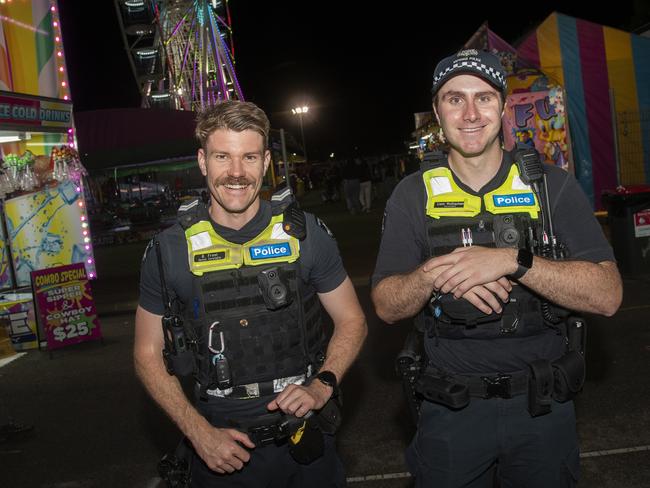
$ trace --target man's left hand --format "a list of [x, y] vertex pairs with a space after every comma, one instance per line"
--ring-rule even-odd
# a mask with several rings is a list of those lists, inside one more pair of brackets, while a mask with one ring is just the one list
[[479, 246], [456, 248], [452, 253], [432, 259], [425, 264], [424, 270], [428, 272], [427, 268], [443, 265], [450, 265], [450, 267], [439, 275], [434, 282], [434, 287], [442, 293], [452, 293], [456, 298], [460, 298], [469, 290], [475, 286], [495, 281], [516, 271], [517, 267], [516, 256], [516, 249], [508, 248], [487, 248]]
[[311, 382], [308, 386], [304, 386], [292, 384], [287, 386], [279, 395], [266, 406], [271, 411], [279, 409], [288, 414], [291, 414], [297, 417], [302, 417], [312, 410], [320, 410], [330, 398], [333, 392], [332, 387], [328, 386], [317, 380]]

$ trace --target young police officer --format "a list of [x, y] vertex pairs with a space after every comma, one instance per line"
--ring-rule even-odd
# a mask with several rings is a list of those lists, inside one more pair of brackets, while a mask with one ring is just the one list
[[[621, 281], [612, 252], [581, 189], [572, 176], [555, 167], [542, 167], [535, 152], [508, 153], [501, 150], [500, 135], [506, 89], [505, 73], [497, 57], [489, 53], [467, 50], [443, 59], [435, 69], [433, 84], [433, 109], [450, 147], [446, 162], [428, 165], [401, 181], [387, 204], [382, 240], [373, 281], [372, 297], [379, 317], [389, 323], [416, 316], [423, 327], [427, 367], [417, 386], [426, 399], [422, 404], [417, 432], [407, 451], [407, 461], [418, 487], [491, 487], [496, 475], [504, 487], [572, 487], [578, 478], [579, 460], [573, 404], [570, 400], [584, 380], [584, 360], [580, 352], [584, 324], [567, 316], [567, 309], [611, 316], [619, 307], [622, 297]], [[548, 183], [548, 202], [543, 197], [544, 173]]]
[[[191, 486], [344, 486], [345, 476], [334, 446], [332, 430], [331, 400], [340, 380], [357, 355], [366, 334], [366, 322], [350, 280], [346, 275], [333, 237], [322, 222], [275, 195], [270, 203], [259, 198], [260, 186], [271, 159], [268, 144], [269, 122], [263, 111], [250, 102], [226, 101], [202, 111], [197, 117], [198, 161], [211, 195], [209, 209], [196, 200], [179, 208], [179, 223], [157, 236], [143, 261], [140, 301], [136, 316], [135, 370], [151, 395], [179, 427], [194, 448]], [[194, 406], [188, 401], [177, 378], [168, 374], [166, 367], [177, 374], [192, 374], [197, 382]], [[333, 321], [334, 331], [328, 346], [322, 333], [321, 303]], [[309, 436], [307, 453], [298, 449]], [[323, 424], [320, 414], [326, 411], [331, 413]], [[160, 325], [164, 314], [165, 331]]]

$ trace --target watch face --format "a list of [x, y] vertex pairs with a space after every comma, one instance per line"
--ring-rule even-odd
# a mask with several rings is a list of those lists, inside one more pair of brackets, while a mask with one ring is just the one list
[[520, 249], [517, 256], [517, 263], [526, 268], [530, 268], [532, 267], [533, 259], [533, 255], [529, 250], [525, 249]]
[[335, 388], [337, 383], [336, 376], [330, 371], [323, 371], [318, 373], [316, 377], [323, 383], [334, 388]]

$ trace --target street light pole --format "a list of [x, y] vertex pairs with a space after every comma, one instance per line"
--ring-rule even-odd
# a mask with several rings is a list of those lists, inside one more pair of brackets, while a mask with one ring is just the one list
[[307, 106], [303, 106], [301, 107], [297, 107], [292, 109], [292, 113], [297, 116], [298, 114], [301, 133], [302, 143], [305, 162], [308, 160], [307, 151], [304, 133], [303, 122], [303, 114], [306, 114], [310, 108]]

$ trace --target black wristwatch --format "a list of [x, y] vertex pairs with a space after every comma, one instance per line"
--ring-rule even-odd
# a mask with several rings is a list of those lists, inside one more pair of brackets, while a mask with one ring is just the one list
[[315, 378], [325, 385], [332, 387], [334, 394], [337, 390], [337, 380], [336, 375], [332, 372], [328, 370], [325, 370], [318, 373]]
[[519, 249], [517, 257], [518, 268], [517, 268], [516, 272], [510, 275], [511, 278], [517, 280], [523, 277], [526, 273], [532, 266], [533, 262], [533, 254], [527, 249]]

